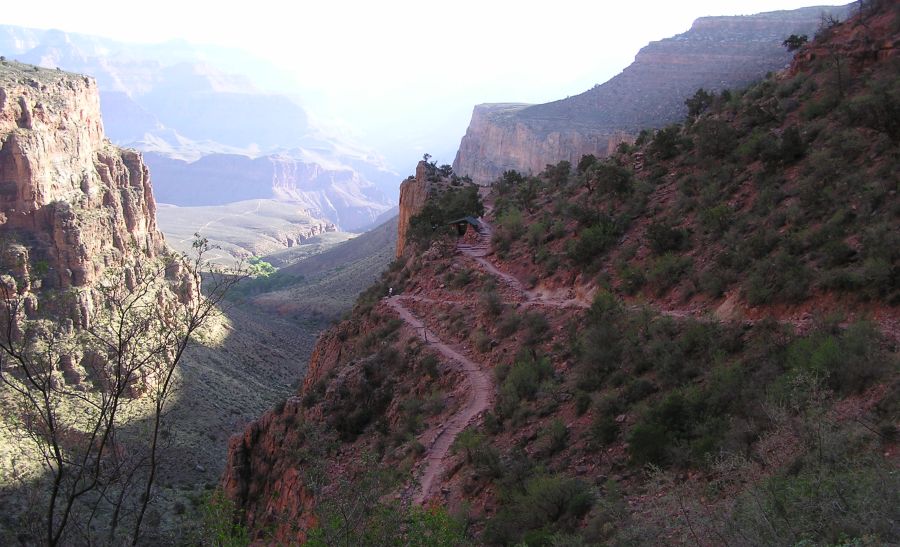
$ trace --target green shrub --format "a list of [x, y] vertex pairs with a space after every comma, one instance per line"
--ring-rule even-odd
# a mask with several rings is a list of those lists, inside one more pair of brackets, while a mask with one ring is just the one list
[[563, 450], [566, 446], [569, 436], [569, 430], [562, 421], [554, 418], [546, 428], [542, 430], [540, 434], [543, 451], [546, 455], [551, 456]]
[[687, 256], [677, 255], [673, 253], [666, 253], [655, 260], [647, 274], [647, 279], [656, 289], [658, 294], [661, 294], [671, 287], [678, 283], [681, 279], [691, 268], [693, 262], [691, 258]]
[[567, 257], [579, 266], [588, 266], [595, 262], [606, 250], [616, 243], [619, 235], [619, 231], [612, 220], [608, 217], [603, 219], [598, 223], [582, 230], [577, 239], [572, 243], [567, 251]]
[[549, 325], [543, 313], [537, 312], [530, 312], [524, 316], [523, 321], [525, 330], [525, 334], [523, 342], [526, 346], [532, 347], [538, 345], [544, 341], [549, 330]]
[[656, 221], [647, 226], [646, 237], [651, 249], [658, 255], [684, 249], [688, 243], [688, 234], [686, 230], [676, 228], [664, 221]]
[[773, 260], [766, 260], [758, 261], [748, 277], [744, 285], [744, 291], [748, 302], [752, 305], [758, 305], [779, 302], [795, 303], [804, 299], [807, 295], [811, 274], [804, 264], [795, 257], [783, 252], [777, 255]]
[[615, 421], [615, 417], [611, 415], [598, 413], [593, 419], [589, 428], [588, 434], [593, 446], [597, 448], [601, 448], [614, 442], [618, 437], [620, 428], [619, 424]]
[[560, 475], [540, 475], [528, 479], [511, 494], [510, 498], [486, 524], [482, 540], [488, 545], [510, 545], [522, 543], [528, 545], [546, 545], [553, 533], [562, 532], [571, 533], [577, 529], [581, 519], [590, 509], [593, 503], [593, 496], [588, 486], [581, 481]]

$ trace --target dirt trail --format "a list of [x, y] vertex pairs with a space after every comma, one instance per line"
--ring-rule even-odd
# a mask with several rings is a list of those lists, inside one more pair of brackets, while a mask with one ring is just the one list
[[467, 397], [461, 408], [438, 428], [426, 432], [419, 440], [426, 446], [425, 467], [419, 481], [419, 488], [413, 498], [414, 503], [422, 504], [431, 496], [435, 481], [445, 470], [444, 460], [457, 436], [483, 412], [489, 408], [493, 397], [493, 386], [490, 376], [477, 364], [439, 339], [437, 335], [431, 331], [402, 304], [402, 300], [414, 298], [401, 296], [394, 296], [387, 299], [387, 304], [396, 311], [402, 320], [415, 330], [418, 336], [427, 342], [429, 346], [460, 366], [468, 384]]
[[566, 299], [553, 298], [527, 289], [518, 278], [500, 270], [486, 257], [491, 253], [491, 241], [493, 233], [493, 227], [483, 219], [479, 219], [480, 228], [478, 242], [472, 245], [458, 244], [457, 249], [478, 263], [486, 272], [503, 281], [513, 289], [523, 294], [525, 298], [524, 306], [531, 306], [542, 305], [562, 308], [571, 307], [590, 308], [590, 302], [576, 296]]
[[[493, 233], [493, 227], [483, 219], [479, 219], [480, 227], [479, 241], [473, 245], [458, 245], [458, 250], [475, 261], [488, 273], [504, 281], [512, 288], [522, 293], [526, 299], [522, 306], [547, 306], [561, 308], [576, 307], [586, 309], [591, 307], [591, 301], [587, 298], [579, 295], [589, 294], [586, 290], [572, 292], [573, 296], [567, 299], [556, 298], [529, 290], [513, 275], [500, 271], [487, 257], [491, 252], [491, 240]], [[626, 310], [637, 311], [648, 307], [660, 315], [680, 319], [693, 319], [701, 321], [721, 322], [721, 320], [711, 315], [708, 310], [694, 309], [666, 309], [650, 305], [625, 304]], [[876, 325], [883, 335], [896, 343], [900, 343], [900, 320], [893, 317], [875, 319]], [[798, 318], [781, 318], [777, 320], [779, 323], [792, 326], [800, 332], [804, 332], [812, 328], [812, 316]], [[751, 319], [742, 319], [740, 324], [753, 325], [759, 321]]]
[[[494, 388], [491, 377], [482, 366], [471, 360], [444, 342], [409, 310], [402, 304], [404, 300], [432, 303], [461, 303], [456, 301], [431, 299], [423, 296], [401, 295], [386, 298], [387, 304], [434, 349], [460, 366], [468, 384], [467, 398], [462, 407], [443, 424], [424, 433], [419, 439], [426, 448], [425, 468], [420, 478], [418, 491], [413, 496], [414, 503], [422, 504], [432, 495], [435, 482], [446, 470], [444, 461], [456, 437], [483, 412], [488, 409], [493, 398]], [[492, 225], [481, 219], [478, 241], [473, 244], [458, 243], [457, 250], [477, 263], [489, 274], [503, 281], [526, 299], [521, 306], [547, 306], [561, 308], [575, 307], [585, 309], [592, 305], [586, 297], [576, 295], [566, 299], [556, 298], [527, 289], [518, 278], [498, 269], [487, 257], [491, 252]], [[658, 313], [669, 317], [704, 319], [696, 310], [668, 310], [653, 308]], [[897, 325], [881, 323], [881, 327], [896, 338]], [[802, 321], [792, 320], [781, 321], [801, 326]], [[639, 310], [642, 306], [628, 305], [629, 309]]]

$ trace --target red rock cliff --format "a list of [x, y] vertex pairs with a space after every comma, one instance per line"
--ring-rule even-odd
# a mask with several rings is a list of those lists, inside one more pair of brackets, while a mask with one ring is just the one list
[[[165, 250], [164, 240], [156, 225], [156, 208], [148, 171], [139, 153], [112, 146], [104, 136], [96, 82], [88, 77], [4, 61], [0, 68], [0, 235], [21, 245], [23, 265], [42, 263], [47, 268], [40, 281], [43, 289], [89, 288], [107, 268], [125, 265], [131, 259], [157, 256]], [[83, 324], [90, 319], [90, 299], [81, 293], [78, 315]], [[20, 292], [32, 287], [19, 287]]]
[[396, 256], [401, 257], [407, 242], [407, 235], [411, 218], [423, 209], [428, 195], [429, 185], [427, 178], [427, 163], [421, 160], [417, 166], [415, 177], [406, 179], [400, 186], [398, 233]]

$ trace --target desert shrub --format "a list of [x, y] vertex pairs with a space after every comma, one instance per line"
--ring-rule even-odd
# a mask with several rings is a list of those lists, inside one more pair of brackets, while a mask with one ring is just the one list
[[540, 440], [542, 451], [546, 456], [551, 456], [563, 450], [566, 446], [569, 436], [569, 430], [563, 422], [558, 419], [553, 419], [547, 427], [542, 430], [540, 434]]
[[822, 332], [795, 341], [787, 348], [786, 365], [791, 374], [810, 374], [824, 380], [830, 388], [841, 393], [849, 393], [860, 392], [874, 383], [890, 365], [885, 357], [880, 354], [878, 330], [872, 325], [864, 322], [853, 324], [839, 336]]
[[659, 295], [669, 288], [678, 283], [681, 279], [691, 268], [693, 262], [691, 258], [687, 256], [678, 255], [673, 253], [666, 253], [655, 260], [647, 273], [647, 279], [656, 289]]
[[589, 408], [591, 404], [592, 400], [590, 394], [582, 390], [577, 390], [575, 397], [575, 402], [576, 414], [581, 417]]
[[495, 284], [486, 284], [483, 288], [480, 297], [480, 301], [481, 309], [488, 315], [492, 317], [496, 317], [500, 315], [503, 310], [503, 303], [497, 290]]
[[629, 403], [633, 403], [641, 401], [656, 391], [656, 387], [653, 382], [644, 378], [638, 378], [627, 385], [623, 393], [625, 400]]
[[449, 286], [453, 289], [462, 289], [473, 281], [474, 277], [472, 270], [465, 268], [452, 272], [448, 273], [445, 279]]
[[250, 544], [250, 537], [248, 529], [235, 519], [237, 509], [233, 501], [229, 499], [221, 489], [216, 489], [203, 501], [202, 510], [201, 529], [202, 543], [224, 547], [238, 547]]
[[498, 330], [498, 335], [502, 338], [508, 337], [516, 333], [519, 329], [521, 318], [515, 311], [509, 310], [503, 314], [497, 326]]
[[686, 464], [703, 462], [706, 454], [714, 450], [721, 440], [728, 428], [728, 423], [720, 408], [715, 408], [702, 390], [693, 387], [679, 389], [669, 393], [666, 397], [649, 407], [628, 435], [629, 453], [632, 463], [639, 464], [653, 463], [657, 465]]
[[700, 223], [706, 231], [712, 234], [719, 235], [727, 231], [731, 224], [731, 220], [732, 212], [730, 207], [726, 204], [720, 204], [713, 207], [703, 209], [700, 213]]
[[536, 545], [545, 545], [556, 532], [572, 533], [578, 526], [581, 518], [590, 510], [593, 503], [593, 496], [588, 486], [579, 480], [559, 475], [539, 475], [527, 479], [508, 495], [508, 499], [501, 507], [495, 516], [486, 523], [482, 541], [490, 545], [511, 545], [515, 544]]
[[523, 343], [527, 346], [533, 347], [543, 342], [549, 330], [549, 324], [543, 314], [539, 312], [530, 312], [524, 316], [523, 320], [525, 331]]
[[578, 238], [568, 247], [567, 255], [575, 264], [583, 267], [591, 264], [617, 241], [619, 231], [611, 218], [603, 217], [595, 224], [581, 231]]
[[525, 399], [533, 399], [536, 395], [541, 382], [552, 375], [553, 370], [548, 359], [520, 358], [513, 364], [505, 378], [501, 387], [503, 394], [513, 396], [516, 400]]
[[588, 436], [593, 448], [598, 449], [613, 443], [618, 437], [620, 429], [620, 425], [615, 420], [615, 416], [603, 413], [598, 413], [593, 419], [588, 431]]
[[587, 155], [583, 155], [577, 164], [576, 171], [578, 174], [582, 174], [586, 172], [591, 166], [595, 164], [598, 160], [592, 153]]
[[665, 160], [670, 159], [677, 155], [683, 142], [681, 135], [681, 128], [677, 125], [672, 125], [655, 132], [649, 147], [651, 153], [661, 160]]
[[586, 323], [577, 341], [575, 350], [578, 361], [577, 371], [578, 385], [582, 390], [593, 391], [600, 388], [608, 374], [620, 365], [622, 357], [622, 338], [618, 323], [622, 317], [623, 311], [615, 298], [607, 293], [599, 292], [586, 316]]
[[491, 339], [483, 330], [479, 329], [472, 332], [471, 337], [473, 344], [477, 351], [483, 353], [489, 351], [491, 347]]
[[688, 234], [686, 230], [676, 228], [667, 222], [663, 221], [655, 221], [647, 226], [646, 233], [646, 237], [651, 249], [659, 255], [669, 252], [678, 251], [683, 249], [687, 246], [689, 239]]
[[630, 193], [632, 189], [632, 171], [611, 161], [603, 161], [592, 164], [584, 174], [583, 176], [585, 183], [589, 190], [597, 190], [602, 194], [617, 194], [622, 195]]
[[645, 275], [643, 271], [640, 267], [632, 265], [628, 263], [624, 263], [619, 266], [618, 271], [620, 282], [620, 289], [629, 295], [635, 294], [642, 288], [646, 281]]
[[865, 127], [885, 133], [895, 142], [900, 141], [900, 79], [896, 78], [885, 77], [871, 80], [864, 91], [851, 99], [842, 107], [844, 120], [848, 123]]
[[809, 452], [787, 469], [761, 481], [740, 494], [725, 521], [723, 540], [741, 542], [739, 538], [754, 537], [761, 544], [787, 543], [797, 545], [886, 545], [900, 542], [900, 531], [896, 528], [897, 509], [900, 505], [900, 475], [878, 455], [858, 454], [853, 449], [859, 443], [839, 438], [821, 423], [816, 428], [827, 431], [823, 447]]
[[734, 149], [737, 143], [737, 133], [730, 124], [722, 120], [708, 119], [703, 119], [694, 124], [693, 131], [697, 136], [698, 151], [704, 156], [712, 158], [723, 158], [730, 154]]
[[771, 260], [761, 260], [756, 263], [744, 284], [744, 291], [749, 303], [753, 305], [767, 304], [777, 302], [785, 302], [792, 303], [799, 302], [807, 296], [811, 274], [804, 264], [797, 258], [781, 251]]
[[557, 187], [561, 186], [567, 182], [571, 169], [571, 162], [564, 160], [554, 165], [547, 165], [545, 169], [544, 174], [548, 179], [551, 184]]

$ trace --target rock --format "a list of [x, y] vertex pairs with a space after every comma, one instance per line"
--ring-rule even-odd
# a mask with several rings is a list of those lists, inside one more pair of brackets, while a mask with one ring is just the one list
[[541, 105], [511, 103], [478, 105], [474, 109], [469, 127], [461, 142], [453, 166], [457, 174], [470, 176], [478, 183], [489, 183], [510, 169], [535, 175], [549, 165], [566, 159], [575, 166], [583, 155], [607, 156], [622, 142], [628, 142], [642, 129], [681, 121], [686, 114], [685, 99], [701, 87], [710, 90], [742, 87], [771, 71], [785, 68], [792, 56], [780, 43], [790, 34], [813, 34], [820, 23], [821, 8], [805, 8], [797, 10], [731, 17], [706, 17], [696, 20], [690, 30], [682, 34], [649, 44], [638, 53], [633, 64], [607, 82], [576, 96]]
[[[123, 265], [130, 257], [157, 257], [165, 248], [163, 238], [156, 226], [156, 206], [148, 171], [139, 153], [110, 145], [103, 132], [97, 87], [94, 80], [59, 71], [40, 71], [41, 86], [23, 85], [18, 75], [26, 66], [11, 63], [0, 67], [0, 87], [4, 96], [11, 98], [0, 105], [0, 211], [4, 220], [0, 226], [0, 234], [16, 233], [23, 241], [29, 241], [27, 264], [42, 263], [41, 271], [29, 276], [44, 278], [44, 288], [90, 288], [110, 266]], [[85, 307], [82, 301], [76, 316], [84, 317]]]
[[414, 178], [409, 178], [402, 182], [400, 186], [398, 233], [396, 256], [400, 258], [407, 244], [407, 235], [411, 218], [421, 211], [427, 199], [430, 186], [426, 176], [426, 161], [420, 161], [416, 169], [416, 174]]

